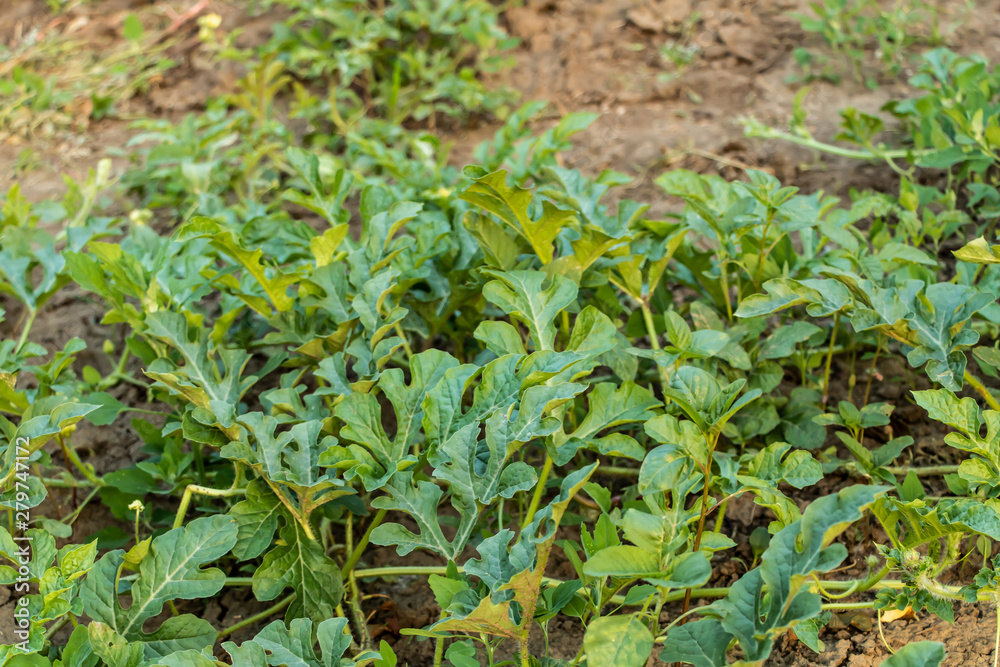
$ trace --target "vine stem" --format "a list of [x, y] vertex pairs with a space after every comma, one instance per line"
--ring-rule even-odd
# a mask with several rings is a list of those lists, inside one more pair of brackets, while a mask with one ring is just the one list
[[40, 481], [48, 488], [64, 488], [68, 489], [91, 488], [99, 488], [104, 484], [95, 484], [87, 480], [78, 480], [74, 478], [70, 482], [65, 479], [49, 478], [43, 478], [39, 477]]
[[[887, 466], [886, 469], [891, 473], [897, 475], [905, 475], [911, 471], [919, 477], [927, 477], [940, 475], [957, 473], [959, 466], [955, 465], [946, 464], [940, 465], [915, 467], [905, 466]], [[637, 477], [639, 473], [639, 468], [617, 467], [609, 466], [600, 468], [601, 473], [614, 476], [625, 477]], [[849, 466], [842, 466], [837, 470], [844, 470], [849, 469]]]
[[48, 641], [63, 627], [70, 621], [70, 616], [64, 616], [56, 621], [46, 632], [44, 636], [44, 641]]
[[534, 492], [521, 527], [522, 530], [531, 523], [539, 505], [544, 491], [547, 479], [553, 466], [553, 460], [547, 451], [545, 460]]
[[870, 572], [868, 576], [861, 582], [855, 590], [857, 592], [862, 592], [870, 589], [880, 583], [889, 588], [894, 587], [897, 582], [884, 582], [883, 579], [891, 570], [887, 561], [880, 570], [874, 572]]
[[[693, 546], [694, 552], [699, 550], [708, 511], [708, 503], [710, 495], [710, 489], [712, 457], [717, 441], [718, 436], [715, 436], [713, 441], [708, 442], [708, 457], [707, 466], [704, 470], [703, 493], [698, 526]], [[688, 588], [685, 593], [682, 613], [688, 612], [693, 588]]]
[[367, 650], [371, 648], [373, 643], [361, 605], [361, 596], [353, 571], [348, 576], [348, 582], [351, 594], [348, 604], [357, 626], [361, 646], [363, 650]]
[[114, 380], [123, 380], [127, 381], [134, 378], [128, 378], [125, 371], [130, 355], [130, 350], [126, 347], [119, 359], [114, 369], [111, 373], [98, 383], [97, 388], [100, 390], [105, 390], [114, 386]]
[[840, 322], [840, 312], [838, 311], [834, 316], [833, 324], [830, 341], [828, 349], [825, 367], [823, 386], [822, 403], [824, 406], [827, 404], [829, 396], [829, 388], [832, 359], [834, 354], [836, 339]]
[[980, 394], [992, 410], [1000, 411], [1000, 403], [984, 385], [976, 377], [966, 370], [964, 374], [964, 379], [968, 384], [972, 386], [975, 391]]
[[182, 526], [185, 514], [190, 504], [193, 494], [196, 494], [211, 497], [229, 497], [239, 495], [245, 495], [246, 488], [217, 489], [191, 484], [185, 488], [172, 528], [178, 528]]
[[443, 658], [444, 650], [444, 638], [438, 637], [435, 641], [435, 648], [433, 662], [433, 667], [441, 667]]
[[763, 274], [763, 269], [768, 253], [765, 249], [768, 234], [774, 219], [776, 210], [769, 205], [765, 224], [761, 239], [756, 276], [754, 280], [756, 289], [760, 290]]
[[405, 355], [407, 359], [411, 359], [414, 354], [407, 340], [404, 332], [400, 324], [398, 322], [394, 325], [394, 329], [399, 336], [402, 340], [402, 345]]
[[15, 354], [21, 351], [27, 341], [28, 337], [38, 313], [37, 309], [30, 309], [29, 307], [25, 322], [22, 331], [15, 349]]
[[[649, 305], [645, 300], [640, 300], [640, 305], [643, 316], [644, 323], [650, 340], [650, 345], [653, 350], [657, 351], [661, 350], [661, 347], [653, 318], [653, 314]], [[660, 378], [662, 388], [665, 392], [670, 384], [666, 369], [656, 363]]]
[[863, 401], [862, 402], [862, 406], [867, 405], [873, 380], [877, 369], [877, 361], [883, 345], [884, 335], [879, 331], [876, 349], [869, 369]]
[[822, 605], [822, 610], [842, 610], [865, 609], [873, 608], [874, 601], [869, 601], [867, 602], [862, 602], [850, 603], [842, 602], [826, 603]]
[[693, 551], [698, 551], [703, 533], [706, 519], [708, 512], [708, 503], [710, 495], [712, 458], [717, 441], [717, 436], [709, 443], [708, 452], [708, 458], [703, 485], [703, 491], [699, 522], [693, 546]]
[[882, 620], [882, 610], [877, 610], [877, 620], [879, 631], [879, 635], [882, 642], [885, 647], [890, 654], [895, 654], [895, 651], [891, 647], [885, 637], [884, 632]]
[[84, 500], [71, 513], [62, 519], [63, 522], [71, 526], [77, 519], [83, 510], [97, 494], [100, 490], [94, 487]]
[[216, 637], [216, 642], [242, 628], [269, 617], [288, 606], [295, 598], [297, 594], [293, 593], [274, 605], [229, 627], [219, 631]]
[[[409, 575], [424, 576], [428, 576], [432, 574], [443, 575], [447, 574], [447, 566], [399, 566], [397, 567], [365, 568], [354, 570], [356, 577], [364, 578], [373, 577], [405, 576]], [[460, 566], [457, 571], [462, 572], [464, 569]]]
[[92, 471], [88, 469], [79, 457], [74, 448], [67, 445], [64, 440], [61, 434], [57, 434], [56, 439], [63, 453], [66, 457], [84, 476], [89, 482], [98, 487], [106, 486], [106, 483], [95, 475]]
[[727, 260], [720, 263], [720, 281], [726, 308], [728, 322], [732, 325], [734, 316], [731, 301], [730, 288], [728, 280], [728, 257]]
[[903, 149], [893, 150], [886, 150], [877, 154], [870, 151], [862, 151], [845, 148], [817, 140], [811, 137], [804, 137], [754, 123], [748, 127], [748, 136], [770, 139], [779, 139], [802, 146], [824, 152], [832, 155], [861, 160], [877, 160], [881, 159], [888, 160], [900, 158], [908, 158], [911, 154], [916, 158], [931, 151], [927, 150], [908, 151]]
[[377, 526], [381, 524], [387, 513], [387, 509], [380, 509], [370, 523], [363, 535], [345, 563], [342, 569], [342, 576], [346, 577], [352, 572], [354, 568], [368, 544], [372, 533]]
[[253, 581], [251, 577], [227, 577], [224, 585], [231, 586], [251, 586]]
[[[885, 565], [882, 569], [861, 580], [829, 580], [818, 583], [814, 581], [803, 584], [820, 593], [820, 587], [824, 590], [837, 590], [841, 591], [853, 589], [854, 593], [860, 593], [872, 589], [902, 589], [906, 584], [899, 580], [885, 580], [881, 578], [890, 571]], [[448, 566], [394, 566], [396, 567], [366, 568], [354, 570], [355, 576], [361, 578], [375, 577], [448, 575]], [[731, 591], [727, 586], [717, 588], [702, 588], [692, 589], [691, 598], [714, 598], [725, 597]], [[686, 590], [675, 590], [662, 597], [665, 603], [681, 600], [686, 595]], [[249, 585], [251, 578], [227, 578], [227, 585]], [[555, 587], [565, 582], [556, 578], [542, 577], [542, 583], [549, 587]], [[625, 595], [617, 595], [604, 602], [615, 604], [624, 604]], [[957, 586], [942, 586], [942, 590], [956, 594], [961, 588]], [[460, 573], [465, 571], [460, 565], [456, 570]]]
[[719, 511], [717, 515], [714, 532], [718, 533], [721, 532], [727, 508], [728, 498], [724, 499], [719, 506]]

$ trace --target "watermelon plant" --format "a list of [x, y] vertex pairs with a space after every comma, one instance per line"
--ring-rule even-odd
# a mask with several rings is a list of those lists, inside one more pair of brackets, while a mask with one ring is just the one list
[[[8, 346], [3, 425], [8, 461], [24, 436], [41, 471], [60, 469], [44, 446], [54, 437], [71, 468], [36, 478], [29, 502], [8, 498], [8, 507], [32, 506], [65, 485], [98, 494], [119, 517], [135, 514], [135, 535], [98, 558], [98, 542], [55, 548], [52, 535], [72, 533], [72, 518], [27, 530], [36, 540], [29, 572], [41, 595], [29, 601], [32, 654], [43, 660], [148, 664], [212, 660], [212, 645], [233, 633], [176, 608], [243, 585], [268, 606], [260, 617], [285, 616], [242, 645], [222, 644], [232, 657], [273, 655], [291, 642], [306, 652], [317, 639], [326, 661], [351, 651], [357, 664], [390, 660], [370, 638], [362, 590], [375, 578], [424, 575], [441, 610], [439, 621], [403, 632], [434, 640], [437, 661], [498, 663], [512, 651], [525, 666], [550, 658], [530, 637], [560, 614], [578, 619], [585, 631], [576, 663], [606, 657], [621, 665], [643, 664], [658, 644], [662, 660], [725, 665], [730, 643], [750, 662], [766, 661], [776, 640], [789, 630], [818, 651], [823, 620], [845, 595], [879, 594], [867, 606], [914, 606], [947, 616], [959, 592], [935, 579], [971, 538], [988, 552], [1000, 526], [992, 498], [998, 467], [986, 433], [996, 413], [954, 393], [970, 386], [992, 407], [996, 398], [968, 369], [965, 353], [980, 337], [973, 323], [994, 300], [976, 285], [937, 281], [934, 265], [916, 246], [874, 250], [827, 198], [799, 194], [756, 171], [745, 185], [674, 171], [659, 182], [688, 205], [675, 219], [652, 221], [643, 206], [622, 200], [613, 211], [599, 201], [615, 174], [593, 181], [553, 163], [538, 166], [539, 186], [525, 190], [503, 169], [466, 168], [467, 183], [446, 206], [395, 200], [388, 189], [369, 185], [360, 192], [357, 223], [343, 203], [352, 178], [343, 171], [324, 179], [317, 156], [291, 148], [284, 156], [295, 172], [264, 218], [196, 216], [161, 233], [135, 215], [127, 225], [86, 214], [59, 239], [42, 233], [32, 208], [8, 193], [4, 286], [23, 303], [25, 332], [49, 295], [72, 282], [102, 301], [106, 323], [126, 330], [124, 350], [112, 376], [71, 370], [82, 344], [72, 342], [46, 366], [17, 365], [44, 351], [24, 341]], [[906, 361], [940, 388], [913, 394], [933, 418], [959, 431], [945, 441], [966, 455], [950, 484], [959, 496], [928, 504], [918, 483], [900, 482], [893, 466], [912, 439], [903, 437], [869, 451], [863, 433], [888, 423], [891, 405], [841, 402], [837, 413], [822, 412], [839, 333], [810, 323], [832, 320], [857, 339], [907, 347]], [[100, 477], [72, 451], [73, 423], [109, 424], [132, 409], [107, 391], [119, 382], [137, 385], [159, 409], [139, 412], [132, 425], [146, 442], [150, 458]], [[729, 587], [711, 587], [714, 563], [737, 546], [726, 530], [726, 503], [746, 494], [771, 517], [759, 562]], [[891, 543], [874, 545], [870, 574], [858, 580], [819, 579], [840, 567], [848, 553], [836, 537], [865, 516], [881, 523]], [[800, 509], [786, 490], [811, 487], [833, 466], [849, 464], [871, 483], [847, 486]], [[431, 553], [440, 566], [365, 567], [374, 546]], [[996, 262], [997, 252], [978, 241], [956, 255], [963, 261]], [[545, 573], [554, 553], [570, 563], [576, 577], [557, 581]], [[834, 426], [853, 462], [824, 447], [823, 427]], [[179, 498], [174, 515], [142, 512], [156, 496]], [[16, 529], [3, 531], [6, 556], [17, 564]], [[52, 627], [76, 626], [64, 647], [52, 644]], [[788, 372], [802, 385], [794, 402], [783, 390]], [[691, 285], [689, 300], [672, 297], [669, 284]], [[663, 611], [678, 603], [686, 614], [664, 624]], [[919, 549], [932, 542], [940, 560], [927, 562]], [[301, 209], [317, 217], [318, 228], [296, 221]], [[780, 319], [800, 307], [806, 318]]]

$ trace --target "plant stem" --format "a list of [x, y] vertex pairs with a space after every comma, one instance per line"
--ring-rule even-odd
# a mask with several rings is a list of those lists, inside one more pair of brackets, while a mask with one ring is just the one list
[[[448, 568], [442, 565], [401, 565], [397, 567], [367, 567], [354, 570], [354, 576], [364, 579], [368, 577], [398, 577], [412, 575], [425, 577], [434, 574], [448, 574]], [[461, 572], [463, 568], [459, 567], [457, 571]]]
[[433, 667], [441, 667], [443, 658], [444, 650], [444, 637], [438, 637], [435, 641], [435, 649], [433, 663]]
[[840, 319], [840, 311], [834, 314], [834, 320], [828, 349], [824, 375], [822, 401], [822, 405], [826, 406], [829, 396], [829, 387], [831, 368]]
[[373, 642], [360, 602], [361, 595], [353, 572], [349, 572], [348, 581], [350, 592], [349, 607], [354, 618], [354, 622], [358, 627], [358, 632], [362, 650], [369, 650], [372, 646]]
[[846, 603], [837, 602], [835, 603], [826, 603], [822, 605], [822, 610], [841, 610], [864, 609], [868, 609], [873, 607], [875, 601], [867, 601], [869, 602]]
[[342, 576], [346, 577], [352, 572], [354, 568], [368, 544], [373, 531], [383, 520], [387, 513], [387, 509], [380, 509], [370, 523], [363, 535], [345, 563], [342, 569]]
[[64, 455], [84, 476], [91, 483], [99, 487], [106, 486], [106, 483], [95, 475], [91, 470], [89, 470], [81, 460], [74, 449], [66, 444], [61, 434], [58, 434], [56, 439]]
[[728, 275], [727, 260], [720, 263], [720, 281], [726, 308], [728, 322], [732, 325], [733, 319], [733, 313], [729, 288]]
[[862, 592], [867, 590], [880, 583], [890, 570], [888, 563], [886, 563], [880, 570], [870, 573], [858, 586], [855, 590], [855, 592]]
[[[360, 578], [377, 577], [404, 576], [412, 575], [421, 576], [428, 576], [432, 574], [447, 575], [447, 567], [443, 566], [397, 566], [398, 567], [363, 568], [354, 570], [355, 576]], [[461, 572], [462, 568], [457, 568]]]
[[400, 324], [398, 322], [394, 325], [394, 329], [399, 337], [402, 339], [402, 346], [407, 359], [411, 359], [414, 354], [406, 338], [406, 336]]
[[[698, 526], [693, 546], [694, 552], [699, 550], [708, 511], [708, 503], [710, 494], [711, 476], [712, 457], [718, 440], [718, 435], [708, 437], [708, 458], [704, 472], [702, 501]], [[685, 595], [683, 608], [683, 612], [686, 613], [689, 607], [692, 589], [688, 588]]]
[[56, 621], [46, 632], [44, 636], [44, 641], [48, 641], [53, 636], [70, 620], [70, 616], [64, 616]]
[[553, 461], [550, 455], [546, 451], [546, 456], [536, 487], [522, 523], [521, 528], [523, 530], [531, 523], [539, 505], [544, 492], [547, 479], [553, 466]]
[[[653, 317], [652, 312], [647, 302], [643, 300], [640, 305], [645, 325], [650, 341], [650, 345], [653, 350], [659, 351], [661, 348]], [[659, 373], [662, 389], [665, 391], [669, 386], [670, 382], [665, 369], [657, 363], [657, 368]]]
[[660, 350], [661, 347], [653, 318], [652, 312], [647, 302], [643, 300], [639, 302], [644, 322], [650, 341], [650, 345], [653, 350]]
[[64, 479], [50, 478], [40, 478], [40, 480], [47, 488], [64, 488], [68, 489], [87, 488], [99, 488], [104, 484], [98, 485], [93, 483], [88, 480], [82, 480], [72, 479], [72, 481], [68, 481]]
[[708, 511], [708, 502], [710, 494], [712, 458], [717, 441], [717, 435], [708, 444], [708, 459], [705, 472], [702, 501], [699, 523], [693, 546], [694, 551], [699, 550], [702, 535], [704, 530], [705, 521]]
[[879, 630], [879, 636], [883, 644], [890, 654], [894, 654], [895, 652], [891, 647], [885, 638], [882, 620], [882, 610], [877, 610], [877, 622]]
[[288, 596], [269, 608], [259, 613], [249, 617], [229, 627], [219, 631], [216, 637], [216, 642], [242, 628], [267, 618], [281, 610], [290, 604], [297, 595], [293, 593]]
[[767, 239], [767, 235], [773, 222], [776, 210], [769, 205], [765, 224], [761, 239], [758, 260], [756, 275], [754, 280], [756, 289], [760, 291], [763, 274], [763, 267], [768, 253], [765, 249]]
[[227, 577], [224, 585], [231, 586], [252, 586], [252, 577]]
[[883, 345], [883, 334], [879, 332], [877, 341], [877, 345], [869, 370], [864, 397], [862, 403], [862, 407], [867, 405], [870, 393], [872, 383], [876, 370], [877, 361]]
[[[837, 590], [842, 591], [853, 590], [855, 594], [872, 589], [890, 589], [894, 590], [904, 588], [906, 584], [900, 580], [886, 580], [882, 579], [890, 570], [886, 566], [862, 580], [830, 580], [818, 582], [806, 582], [806, 586], [818, 593], [820, 588], [830, 591]], [[395, 566], [397, 567], [365, 568], [354, 570], [354, 575], [359, 578], [399, 576], [428, 576], [432, 574], [445, 575], [449, 572], [447, 566]], [[725, 587], [699, 588], [690, 590], [690, 598], [721, 598], [729, 594], [731, 588]], [[664, 603], [674, 602], [684, 599], [688, 594], [688, 590], [676, 590], [668, 593], [662, 597]], [[250, 578], [227, 578], [226, 585], [249, 585]], [[623, 605], [625, 601], [625, 595], [616, 595], [603, 602], [607, 604]], [[546, 587], [555, 587], [565, 582], [558, 579], [543, 577], [542, 582]], [[956, 594], [960, 590], [959, 586], [942, 586], [942, 590], [950, 594]], [[872, 603], [860, 603], [870, 607]], [[460, 565], [458, 572], [465, 571]]]
[[72, 513], [63, 518], [63, 522], [71, 526], [77, 519], [83, 510], [97, 494], [100, 490], [97, 488], [92, 488], [91, 492], [88, 495], [76, 508]]
[[[886, 466], [887, 471], [895, 475], [905, 475], [912, 472], [919, 477], [926, 477], [957, 473], [959, 466], [954, 464], [942, 464], [944, 465], [924, 466]], [[610, 466], [606, 467], [601, 466], [599, 470], [601, 473], [613, 476], [626, 477], [637, 477], [639, 474], [639, 468], [617, 467]], [[851, 466], [843, 466], [837, 470], [844, 470], [851, 469]]]
[[185, 489], [174, 521], [173, 528], [178, 528], [183, 525], [183, 520], [192, 498], [193, 493], [210, 497], [229, 497], [239, 495], [245, 495], [246, 488], [217, 489], [191, 484], [189, 484]]
[[37, 315], [38, 310], [29, 308], [27, 312], [27, 317], [24, 323], [22, 331], [14, 351], [15, 354], [21, 351], [27, 341], [27, 339]]
[[714, 532], [718, 533], [721, 532], [722, 527], [727, 507], [728, 498], [721, 503], [714, 528]]
[[989, 389], [984, 386], [980, 381], [967, 370], [964, 372], [964, 380], [973, 387], [976, 392], [980, 394], [992, 410], [996, 411], [1000, 411], [1000, 403], [992, 394]]
[[196, 442], [191, 442], [192, 446], [199, 484], [204, 485], [206, 482], [204, 461], [203, 448], [202, 443]]
[[[823, 586], [823, 582], [818, 579], [814, 573], [813, 576], [813, 584], [818, 592], [824, 597], [833, 600], [841, 599], [849, 597], [855, 594], [858, 586], [856, 585], [839, 594], [833, 594]], [[854, 584], [860, 584], [860, 581], [855, 581]]]
[[113, 380], [119, 380], [124, 379], [126, 375], [125, 370], [130, 354], [130, 350], [126, 347], [119, 359], [114, 369], [110, 374], [97, 384], [97, 388], [102, 391], [114, 386]]
[[876, 154], [870, 151], [862, 151], [843, 148], [835, 145], [819, 141], [810, 137], [803, 137], [758, 124], [754, 124], [747, 130], [747, 136], [775, 139], [779, 139], [834, 155], [861, 160], [889, 160], [897, 158], [906, 158], [911, 154], [915, 157], [927, 154], [929, 150], [908, 151], [903, 149], [882, 151]]

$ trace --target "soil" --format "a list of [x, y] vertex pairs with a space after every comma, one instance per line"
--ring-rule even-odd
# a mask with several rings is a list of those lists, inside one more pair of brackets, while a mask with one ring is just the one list
[[[514, 53], [515, 65], [499, 82], [518, 88], [524, 99], [546, 99], [560, 112], [597, 111], [601, 118], [579, 136], [564, 163], [592, 175], [611, 168], [637, 177], [619, 196], [652, 203], [654, 214], [678, 207], [653, 184], [654, 177], [671, 166], [738, 179], [746, 167], [762, 169], [808, 193], [820, 189], [843, 196], [852, 188], [890, 188], [895, 179], [885, 167], [836, 159], [784, 143], [746, 139], [737, 119], [750, 115], [777, 128], [787, 127], [798, 86], [787, 82], [799, 72], [791, 54], [796, 47], [813, 46], [789, 12], [808, 12], [806, 0], [528, 0], [504, 14], [507, 29], [522, 42]], [[128, 166], [120, 150], [132, 134], [130, 117], [175, 119], [203, 108], [208, 97], [228, 92], [241, 73], [233, 66], [221, 67], [198, 49], [196, 24], [190, 20], [176, 29], [180, 38], [170, 54], [179, 65], [154, 82], [150, 90], [120, 106], [117, 117], [90, 122], [81, 130], [0, 137], [0, 189], [17, 180], [28, 199], [41, 200], [63, 192], [62, 174], [79, 179], [103, 157], [112, 156], [115, 175]], [[143, 17], [166, 25], [195, 4], [194, 0], [94, 0], [73, 10], [66, 21], [52, 22], [43, 0], [21, 0], [0, 6], [0, 39], [8, 46], [50, 30], [72, 32], [73, 37], [96, 47], [119, 36], [127, 12], [143, 12]], [[373, 635], [394, 645], [402, 665], [429, 665], [434, 647], [428, 642], [398, 635], [399, 628], [425, 626], [436, 620], [436, 607], [425, 578], [362, 581]], [[929, 615], [884, 624], [885, 639], [893, 649], [918, 638], [944, 641], [949, 652], [945, 665], [984, 665], [993, 660], [994, 611], [981, 606], [957, 606], [954, 626]], [[888, 653], [870, 616], [844, 614], [820, 633], [827, 649], [818, 656], [789, 635], [780, 641], [768, 664], [787, 666], [866, 667], [879, 664]], [[40, 315], [31, 338], [52, 350], [79, 335], [96, 351], [107, 337], [121, 346], [120, 333], [100, 324], [102, 308], [80, 290], [69, 286]], [[890, 431], [868, 434], [878, 440], [910, 433], [916, 441], [903, 458], [919, 458], [923, 464], [952, 462], [940, 446], [941, 431], [902, 398], [912, 376], [906, 368], [879, 365], [888, 381], [875, 383], [873, 400], [890, 400], [898, 405]], [[888, 82], [871, 91], [847, 78], [840, 85], [814, 82], [804, 104], [814, 136], [828, 138], [836, 134], [840, 109], [852, 106], [869, 113], [908, 92], [903, 82]], [[141, 441], [127, 424], [98, 428], [82, 425], [74, 438], [83, 458], [102, 473], [142, 459]], [[747, 540], [754, 527], [767, 524], [766, 513], [746, 498], [730, 503], [725, 528], [741, 546], [715, 565], [715, 586], [735, 582], [753, 558]], [[1000, 61], [1000, 22], [995, 8], [981, 10], [953, 40], [957, 49]], [[229, 625], [270, 605], [256, 602], [248, 588], [234, 588], [204, 607], [180, 605], [220, 625]], [[224, 29], [242, 28], [241, 46], [267, 39], [274, 15], [248, 15], [242, 3], [209, 0], [202, 8], [222, 15]], [[575, 620], [561, 617], [550, 624], [549, 648], [553, 657], [572, 658], [583, 638]], [[844, 539], [851, 553], [844, 576], [864, 576], [867, 544], [881, 536], [864, 521]], [[487, 123], [471, 129], [450, 132], [444, 139], [455, 141], [454, 162], [465, 163], [477, 142], [492, 135], [498, 126]], [[401, 559], [390, 548], [372, 549], [365, 560], [368, 566], [440, 564], [432, 556], [417, 553]], [[660, 56], [660, 47], [671, 41], [699, 46], [700, 56], [680, 73]], [[78, 521], [76, 540], [118, 522], [95, 504]], [[841, 487], [851, 480], [833, 475], [794, 497], [803, 503]], [[845, 398], [849, 368], [837, 362], [831, 399]], [[573, 570], [557, 548], [546, 574], [568, 577]], [[0, 298], [9, 318], [0, 324], [0, 335], [10, 336], [19, 312], [9, 299]], [[3, 606], [9, 604], [9, 591], [0, 588], [0, 639], [11, 636]], [[260, 626], [250, 626], [227, 638], [239, 643], [253, 636]], [[105, 357], [95, 354], [80, 361], [109, 372]], [[17, 173], [26, 149], [33, 151], [35, 168]], [[145, 400], [131, 388], [120, 389], [122, 400], [135, 404]], [[927, 480], [929, 494], [946, 492], [941, 480]], [[675, 619], [681, 608], [665, 607], [663, 621]], [[962, 2], [936, 2], [947, 12], [957, 11]], [[540, 633], [532, 638], [540, 654], [545, 644]], [[859, 368], [859, 385], [867, 378]]]

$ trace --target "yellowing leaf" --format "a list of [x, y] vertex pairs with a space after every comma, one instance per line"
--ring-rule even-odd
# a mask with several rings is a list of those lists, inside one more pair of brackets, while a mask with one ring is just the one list
[[881, 621], [884, 623], [890, 623], [897, 620], [910, 619], [915, 617], [914, 609], [910, 606], [908, 606], [902, 610], [891, 608], [885, 611], [881, 615]]

